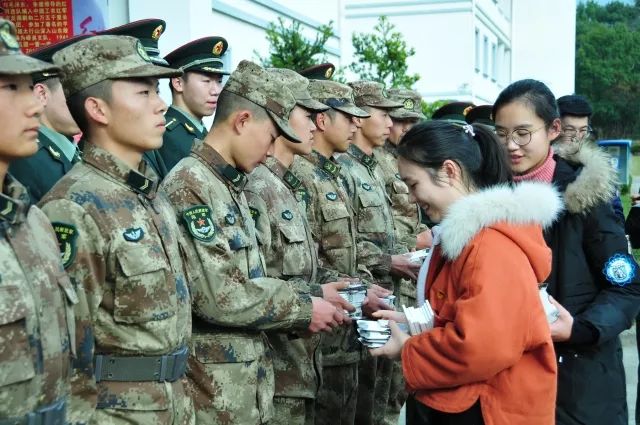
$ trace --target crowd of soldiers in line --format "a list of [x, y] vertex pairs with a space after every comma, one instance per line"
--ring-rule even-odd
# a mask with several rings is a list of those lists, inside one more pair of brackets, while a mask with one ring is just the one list
[[[267, 69], [243, 60], [232, 73], [223, 66], [227, 42], [223, 37], [207, 37], [190, 42], [162, 57], [157, 43], [165, 28], [164, 20], [148, 19], [44, 47], [26, 56], [20, 50], [11, 21], [0, 20], [0, 194], [0, 425], [84, 423], [109, 424], [384, 424], [387, 411], [398, 411], [406, 398], [400, 362], [373, 356], [359, 341], [349, 313], [355, 310], [340, 294], [355, 282], [365, 284], [364, 316], [389, 307], [384, 298], [394, 292], [398, 305], [415, 305], [417, 265], [406, 253], [431, 246], [431, 231], [398, 171], [396, 146], [411, 127], [424, 119], [419, 93], [364, 80], [345, 84], [330, 80], [335, 68], [330, 63], [303, 70]], [[493, 125], [490, 107], [454, 101], [435, 112], [433, 119]], [[577, 121], [563, 133], [569, 139], [588, 138], [589, 129]], [[173, 102], [168, 108], [157, 92], [160, 78], [168, 78]], [[208, 132], [202, 120], [216, 112]], [[71, 139], [81, 132], [82, 138], [77, 145]]]

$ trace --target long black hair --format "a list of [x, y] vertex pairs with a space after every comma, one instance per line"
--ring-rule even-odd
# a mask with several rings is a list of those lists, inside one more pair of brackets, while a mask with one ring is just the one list
[[481, 124], [463, 125], [445, 121], [434, 120], [421, 123], [415, 126], [405, 134], [398, 146], [398, 155], [407, 160], [412, 161], [426, 168], [434, 178], [436, 173], [447, 159], [456, 163], [461, 169], [463, 177], [468, 185], [478, 188], [482, 188], [498, 184], [512, 182], [512, 174], [508, 160], [506, 150], [490, 127]]

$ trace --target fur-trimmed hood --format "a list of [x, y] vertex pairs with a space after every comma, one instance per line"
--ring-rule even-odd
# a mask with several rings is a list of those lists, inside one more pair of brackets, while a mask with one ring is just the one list
[[451, 260], [457, 258], [468, 243], [483, 229], [498, 224], [528, 225], [537, 224], [545, 228], [551, 225], [562, 210], [563, 206], [560, 193], [553, 187], [548, 184], [536, 182], [523, 182], [513, 186], [503, 185], [485, 189], [467, 196], [455, 202], [450, 208], [440, 225], [440, 239], [444, 256]]
[[573, 144], [554, 145], [553, 149], [556, 155], [573, 165], [581, 167], [574, 180], [567, 185], [563, 195], [567, 211], [574, 213], [582, 213], [602, 202], [610, 202], [616, 194], [617, 180], [617, 173], [610, 161], [609, 155], [601, 149], [590, 144], [584, 143], [579, 145]]

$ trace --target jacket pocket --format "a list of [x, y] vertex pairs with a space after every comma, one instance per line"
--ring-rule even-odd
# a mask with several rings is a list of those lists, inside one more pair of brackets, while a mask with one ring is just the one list
[[384, 200], [380, 198], [377, 193], [363, 191], [358, 194], [359, 201], [361, 206], [358, 216], [358, 231], [362, 233], [382, 233], [386, 232], [384, 212], [383, 211], [384, 206], [383, 204]]
[[321, 209], [324, 222], [323, 224], [324, 230], [321, 244], [324, 249], [343, 248], [351, 247], [353, 245], [350, 236], [349, 228], [351, 216], [346, 205], [342, 202], [333, 202], [321, 205]]
[[292, 225], [280, 224], [279, 229], [282, 235], [283, 241], [282, 245], [283, 251], [283, 274], [289, 276], [296, 276], [305, 274], [307, 267], [307, 258], [309, 254], [305, 243], [306, 239], [306, 234], [304, 226], [298, 225]]
[[116, 278], [114, 296], [114, 319], [119, 322], [130, 323], [139, 323], [163, 320], [175, 315], [176, 305], [175, 283], [170, 280], [171, 274], [166, 260], [153, 252], [151, 247], [144, 246], [115, 253], [117, 261], [120, 266], [121, 272]]
[[204, 364], [227, 363], [238, 363], [254, 361], [260, 357], [264, 351], [264, 347], [261, 337], [257, 335], [254, 337], [217, 334], [208, 334], [205, 336], [193, 336], [193, 355], [199, 362]]
[[225, 228], [225, 233], [227, 236], [229, 247], [232, 251], [236, 251], [247, 248], [251, 246], [251, 241], [249, 237], [241, 227], [236, 226]]
[[29, 311], [26, 301], [21, 293], [21, 288], [17, 286], [0, 286], [0, 331], [0, 387], [29, 380], [35, 377], [34, 356], [29, 344], [27, 328], [27, 316], [36, 314]]

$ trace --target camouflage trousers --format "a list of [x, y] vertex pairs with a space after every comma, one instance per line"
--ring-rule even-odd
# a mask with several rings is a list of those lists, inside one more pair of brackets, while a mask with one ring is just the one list
[[367, 352], [363, 354], [359, 369], [359, 380], [357, 410], [355, 422], [356, 425], [384, 425], [391, 384], [393, 368], [393, 361], [382, 357], [377, 358], [372, 356]]
[[[273, 414], [273, 400], [275, 387], [272, 363], [270, 356], [265, 350], [260, 353], [251, 353], [241, 356], [236, 352], [236, 362], [222, 362], [220, 358], [208, 358], [197, 350], [193, 350], [196, 355], [189, 355], [187, 374], [192, 395], [196, 418], [196, 424], [201, 425], [229, 425], [233, 424], [258, 425], [269, 422]], [[192, 344], [197, 337], [193, 336]]]
[[269, 425], [314, 425], [314, 410], [315, 400], [308, 398], [278, 397], [274, 397], [273, 401], [274, 409], [274, 414], [272, 418], [269, 422]]
[[[186, 378], [181, 381], [172, 383], [165, 383], [167, 397], [163, 403], [151, 399], [143, 393], [138, 394], [137, 398], [139, 402], [120, 408], [97, 408], [89, 423], [97, 425], [154, 425], [158, 424], [179, 425], [195, 425], [196, 421], [191, 397], [186, 384]], [[136, 383], [131, 383], [133, 387]]]
[[351, 363], [351, 364], [335, 366], [324, 366], [322, 372], [323, 383], [317, 396], [315, 406], [315, 425], [353, 425], [355, 419], [357, 399], [358, 381], [358, 363]]

